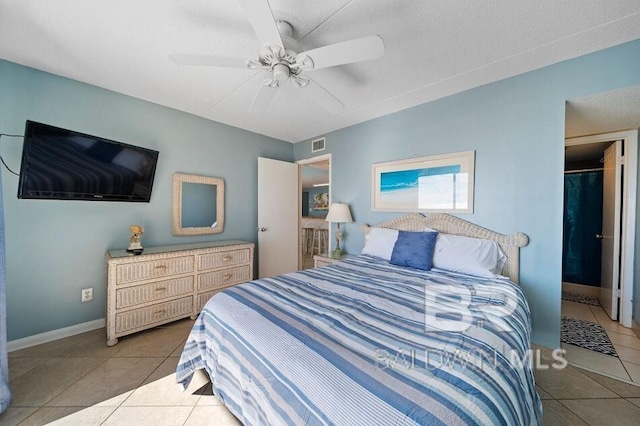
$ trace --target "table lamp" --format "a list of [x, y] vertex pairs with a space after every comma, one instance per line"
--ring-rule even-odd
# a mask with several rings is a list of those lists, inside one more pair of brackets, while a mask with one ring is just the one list
[[335, 234], [336, 238], [336, 249], [332, 253], [332, 257], [338, 259], [342, 257], [343, 253], [340, 247], [340, 241], [342, 238], [342, 233], [340, 229], [340, 223], [349, 223], [353, 222], [348, 205], [341, 203], [332, 203], [330, 206], [329, 211], [325, 220], [328, 222], [333, 222], [337, 223], [337, 230]]

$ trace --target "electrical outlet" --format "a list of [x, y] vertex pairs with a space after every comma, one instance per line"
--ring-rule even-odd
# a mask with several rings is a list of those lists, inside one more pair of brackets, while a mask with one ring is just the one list
[[93, 288], [86, 288], [81, 290], [81, 301], [83, 302], [87, 302], [93, 300]]

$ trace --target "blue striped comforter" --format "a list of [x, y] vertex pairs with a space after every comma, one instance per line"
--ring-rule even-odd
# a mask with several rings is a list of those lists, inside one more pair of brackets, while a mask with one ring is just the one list
[[243, 423], [254, 425], [310, 424], [365, 425], [483, 424], [528, 425], [541, 423], [541, 403], [535, 389], [532, 369], [526, 359], [530, 336], [530, 314], [523, 292], [516, 284], [503, 279], [490, 280], [455, 274], [398, 267], [372, 257], [360, 255], [329, 266], [246, 283], [218, 293], [207, 303], [191, 331], [177, 368], [177, 381], [186, 389], [195, 370], [205, 369], [211, 378], [214, 391]]

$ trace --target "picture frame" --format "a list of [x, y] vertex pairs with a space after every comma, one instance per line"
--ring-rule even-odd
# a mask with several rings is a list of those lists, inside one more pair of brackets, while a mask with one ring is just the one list
[[475, 158], [475, 150], [408, 159], [372, 164], [372, 196], [371, 207], [373, 211], [400, 212], [415, 212], [432, 213], [436, 212], [453, 213], [473, 213]]
[[328, 192], [324, 192], [322, 193], [318, 193], [314, 195], [312, 210], [328, 210], [329, 208], [329, 196]]

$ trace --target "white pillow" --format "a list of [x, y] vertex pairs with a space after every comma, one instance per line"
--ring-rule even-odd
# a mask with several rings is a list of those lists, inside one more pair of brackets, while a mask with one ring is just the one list
[[361, 254], [365, 254], [378, 257], [388, 261], [391, 259], [392, 252], [399, 233], [398, 230], [383, 228], [372, 228], [369, 232], [363, 249]]
[[440, 233], [437, 238], [433, 261], [433, 267], [476, 276], [488, 278], [493, 278], [500, 275], [507, 258], [495, 241], [486, 240], [475, 238]]

